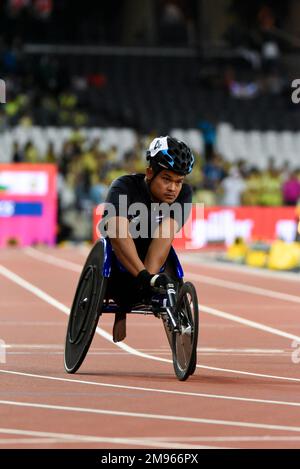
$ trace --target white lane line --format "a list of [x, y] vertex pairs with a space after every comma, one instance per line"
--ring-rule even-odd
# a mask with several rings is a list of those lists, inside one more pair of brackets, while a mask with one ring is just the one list
[[14, 348], [21, 349], [52, 349], [57, 350], [57, 349], [61, 350], [65, 350], [64, 349], [63, 345], [57, 344], [6, 344], [5, 343], [4, 348], [10, 349]]
[[229, 289], [241, 292], [249, 293], [274, 299], [278, 299], [284, 301], [292, 302], [296, 303], [300, 303], [300, 296], [292, 295], [265, 289], [253, 286], [241, 284], [236, 282], [228, 281], [212, 277], [201, 275], [186, 271], [187, 278], [198, 282], [201, 284], [205, 283], [210, 285], [217, 286], [222, 288]]
[[[241, 273], [245, 275], [255, 276], [256, 277], [271, 278], [285, 281], [300, 282], [300, 276], [298, 273], [294, 273], [279, 271], [264, 270], [257, 268], [233, 264], [215, 260], [209, 259], [197, 252], [195, 256], [178, 251], [179, 259], [185, 264], [190, 264], [198, 266], [207, 266], [216, 270], [223, 271], [228, 271]], [[93, 244], [89, 248], [85, 247], [76, 247], [70, 251], [74, 254], [80, 254], [86, 258], [92, 248]], [[24, 251], [26, 254], [26, 249], [29, 249], [29, 252], [33, 254], [32, 257], [36, 257], [38, 259], [43, 260], [43, 252], [42, 252], [35, 248], [25, 248]], [[48, 254], [46, 254], [48, 259], [60, 259], [63, 263], [64, 259]], [[70, 263], [75, 265], [73, 267], [79, 264]]]
[[24, 407], [57, 411], [85, 413], [99, 415], [106, 415], [120, 417], [126, 417], [142, 419], [179, 422], [201, 424], [217, 425], [230, 427], [262, 429], [279, 431], [300, 432], [300, 426], [290, 426], [284, 425], [268, 424], [257, 422], [247, 422], [226, 420], [176, 416], [171, 415], [118, 411], [104, 409], [54, 405], [15, 401], [0, 400], [0, 405], [9, 406]]
[[[300, 303], [300, 296], [292, 295], [261, 288], [236, 282], [228, 281], [204, 275], [197, 274], [192, 272], [186, 271], [185, 273], [188, 278], [199, 282], [234, 290], [272, 298], [296, 303]], [[82, 265], [61, 259], [49, 254], [41, 254], [38, 250], [31, 248], [26, 248], [24, 253], [36, 259], [76, 272], [81, 272], [82, 268]]]
[[28, 291], [32, 293], [55, 308], [60, 310], [69, 315], [69, 308], [57, 300], [29, 282], [24, 279], [3, 266], [4, 265], [0, 265], [0, 274], [17, 284]]
[[[5, 327], [7, 326], [11, 326], [15, 327], [16, 326], [20, 327], [21, 326], [38, 327], [54, 326], [55, 327], [65, 327], [65, 323], [61, 321], [62, 322], [52, 322], [26, 321], [28, 322], [22, 321], [1, 321], [0, 319], [0, 325]], [[24, 307], [24, 303], [23, 302], [22, 307], [23, 308]]]
[[24, 253], [33, 258], [38, 259], [36, 260], [41, 260], [50, 264], [58, 266], [65, 269], [80, 273], [83, 267], [83, 265], [77, 264], [45, 253], [41, 254], [40, 252], [35, 249], [28, 247], [24, 249]]
[[218, 436], [196, 437], [198, 436], [192, 437], [156, 437], [157, 440], [162, 441], [166, 438], [169, 442], [174, 441], [174, 442], [178, 441], [185, 442], [253, 442], [271, 442], [288, 441], [286, 442], [300, 441], [300, 436], [296, 436], [292, 435], [288, 436], [272, 436], [268, 435], [256, 436], [240, 436]]
[[[119, 437], [103, 437], [88, 435], [69, 434], [63, 433], [58, 433], [35, 431], [3, 428], [0, 428], [0, 434], [40, 437], [46, 439], [50, 438], [55, 440], [55, 442], [66, 444], [75, 442], [80, 443], [105, 443], [117, 445], [144, 446], [179, 449], [186, 448], [204, 448], [208, 449], [217, 447], [205, 446], [180, 444], [180, 439], [178, 444], [170, 443], [164, 439], [162, 442], [160, 438], [144, 437], [129, 437], [125, 438]], [[8, 438], [7, 441], [11, 441]]]
[[[199, 305], [200, 313], [203, 312], [209, 314], [242, 324], [242, 325], [257, 329], [275, 335], [289, 339], [293, 341], [295, 340], [300, 343], [300, 337], [260, 323], [246, 319], [242, 317], [235, 315], [203, 305]], [[251, 291], [251, 293], [259, 291], [259, 295], [267, 296], [275, 298], [276, 296], [282, 300], [300, 303], [300, 298], [293, 295], [288, 295], [276, 292], [270, 292], [267, 290], [261, 289], [254, 287], [240, 285], [233, 282], [220, 281], [223, 287], [227, 285], [225, 288], [229, 288], [229, 284], [233, 288], [240, 291]], [[207, 278], [196, 274], [189, 274], [190, 278], [199, 281], [199, 277]], [[32, 249], [39, 260], [43, 260], [43, 255]], [[214, 284], [215, 279], [210, 277], [209, 278], [209, 282]], [[55, 256], [50, 256], [53, 262], [57, 261]], [[79, 269], [79, 265], [75, 264]], [[68, 268], [66, 263], [65, 268]]]
[[[67, 315], [69, 315], [69, 308], [52, 297], [40, 289], [6, 268], [0, 264], [0, 274], [1, 274], [18, 285], [34, 294], [41, 299]], [[197, 365], [198, 368], [214, 371], [219, 371], [229, 373], [273, 379], [297, 382], [300, 382], [300, 379], [291, 377], [283, 377], [258, 373], [249, 372], [201, 365]], [[133, 355], [152, 360], [168, 363], [172, 363], [172, 360], [154, 356], [143, 353], [123, 343], [117, 343], [115, 345]], [[111, 335], [99, 327], [98, 326], [95, 332], [113, 344], [114, 343]], [[247, 321], [241, 318], [225, 313], [226, 315], [231, 317], [230, 320], [238, 322]], [[225, 314], [216, 310], [215, 310], [209, 314]], [[252, 322], [252, 327], [256, 328], [255, 324], [258, 324], [259, 328], [264, 327], [260, 324]], [[293, 336], [298, 341], [300, 341], [300, 337]], [[287, 333], [283, 333], [285, 338]], [[201, 305], [201, 309], [203, 312], [203, 308]], [[210, 310], [212, 308], [205, 308]], [[276, 332], [270, 332], [274, 334]]]
[[[267, 349], [245, 348], [220, 348], [202, 347], [198, 347], [197, 352], [201, 354], [230, 354], [253, 355], [270, 355], [279, 354], [277, 355], [291, 354], [291, 350], [287, 349]], [[11, 349], [22, 349], [55, 350], [59, 350], [64, 351], [64, 344], [7, 344], [9, 343], [2, 345], [2, 348]], [[89, 353], [93, 352], [94, 353], [114, 354], [119, 353], [115, 348], [101, 348], [92, 346], [93, 347]], [[139, 349], [140, 352], [144, 352], [157, 353], [164, 354], [171, 353], [170, 348], [165, 347], [161, 348]]]
[[0, 445], [2, 445], [6, 447], [10, 446], [21, 445], [37, 445], [54, 444], [61, 443], [61, 440], [57, 439], [49, 438], [23, 438], [15, 439], [9, 438], [3, 439], [4, 438], [0, 439]]
[[203, 305], [199, 305], [200, 314], [204, 312], [205, 313], [242, 324], [242, 325], [250, 327], [258, 330], [289, 339], [293, 341], [295, 340], [300, 343], [300, 336], [295, 335], [260, 323], [235, 315]]
[[132, 386], [112, 384], [110, 383], [103, 383], [91, 381], [67, 378], [63, 378], [48, 376], [34, 374], [0, 369], [0, 373], [32, 378], [56, 381], [89, 385], [107, 388], [128, 390], [133, 391], [138, 391], [181, 396], [205, 398], [237, 401], [266, 404], [287, 406], [296, 407], [300, 407], [300, 402], [272, 400], [250, 398], [235, 396], [212, 394], [191, 392], [162, 389], [151, 388]]
[[[7, 351], [7, 355], [10, 356], [18, 355], [21, 356], [29, 355], [33, 356], [46, 355], [48, 354], [49, 357], [53, 356], [54, 357], [58, 355], [63, 357], [63, 351], [47, 351], [43, 350], [35, 351], [25, 351]], [[111, 357], [118, 356], [124, 356], [128, 357], [128, 352], [123, 351], [107, 352], [99, 352], [92, 350], [89, 351], [89, 356], [107, 356]], [[224, 359], [224, 353], [218, 354], [215, 352], [203, 352], [205, 353], [199, 352], [200, 355], [212, 356], [221, 355]], [[242, 357], [248, 357], [250, 356], [240, 353], [227, 353], [227, 355], [237, 356]], [[154, 352], [162, 357], [163, 356], [170, 356], [172, 352]], [[270, 357], [270, 355], [260, 353], [252, 355], [252, 357]], [[286, 352], [286, 357], [288, 357], [292, 354]]]
[[[104, 438], [99, 438], [99, 441], [96, 442], [87, 440], [81, 444], [94, 443], [107, 443], [110, 445], [114, 445], [135, 446], [175, 449], [225, 449], [234, 449], [231, 447], [221, 447], [202, 445], [191, 445], [176, 443], [168, 444], [166, 441], [165, 443], [153, 440], [152, 441], [145, 439], [143, 441], [139, 441], [132, 439], [127, 439], [117, 438], [108, 440]], [[9, 439], [0, 439], [0, 445], [7, 447], [11, 446], [32, 445], [41, 445], [43, 446], [53, 444], [68, 445], [76, 443], [77, 445], [81, 443], [76, 440], [65, 440], [45, 438], [41, 439], [21, 439]]]
[[264, 270], [257, 268], [245, 266], [241, 266], [220, 261], [208, 259], [198, 254], [192, 256], [188, 254], [184, 254], [179, 252], [179, 257], [183, 263], [195, 265], [200, 266], [206, 266], [210, 268], [221, 271], [225, 271], [236, 272], [251, 276], [269, 278], [276, 279], [280, 281], [290, 281], [300, 283], [300, 278], [299, 273], [292, 273], [280, 271], [274, 271]]
[[[199, 305], [200, 313], [203, 312], [232, 321], [266, 332], [286, 338], [291, 340], [300, 342], [300, 337], [260, 323], [254, 321], [248, 320], [242, 317], [235, 315], [203, 305]], [[259, 290], [261, 295], [263, 294], [265, 296], [279, 295], [280, 299], [284, 299], [286, 301], [300, 302], [300, 298], [293, 295], [287, 295], [282, 293], [274, 292], [269, 292], [268, 290], [258, 289], [255, 287], [245, 286], [246, 289], [255, 290]], [[234, 285], [235, 289], [243, 291], [244, 286], [237, 284], [233, 282], [228, 282], [222, 281], [222, 285], [224, 282], [227, 284]], [[39, 260], [43, 260], [43, 256], [37, 251], [32, 249]], [[196, 274], [191, 274], [190, 277], [195, 279], [199, 282], [199, 277], [203, 277]], [[54, 263], [56, 259], [55, 256], [50, 256]], [[213, 285], [214, 278], [209, 278], [212, 283]], [[75, 264], [79, 269], [79, 265]], [[68, 268], [66, 263], [65, 268]]]
[[291, 353], [291, 351], [290, 350], [278, 349], [268, 349], [246, 348], [217, 348], [205, 347], [196, 348], [199, 353], [230, 353], [251, 354], [278, 354]]

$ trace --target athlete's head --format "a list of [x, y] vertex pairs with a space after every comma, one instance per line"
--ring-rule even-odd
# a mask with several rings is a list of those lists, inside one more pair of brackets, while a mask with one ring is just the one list
[[147, 152], [147, 160], [150, 166], [154, 171], [156, 173], [164, 169], [168, 169], [178, 174], [185, 176], [191, 173], [194, 165], [194, 157], [189, 147], [183, 142], [171, 137], [167, 136], [154, 139], [150, 145], [149, 149]]
[[181, 190], [185, 176], [191, 173], [194, 163], [194, 157], [189, 147], [184, 143], [172, 137], [167, 136], [154, 139], [150, 145], [147, 155], [147, 159], [149, 166], [146, 171], [146, 176], [151, 192], [155, 199], [161, 202], [172, 203], [176, 200]]

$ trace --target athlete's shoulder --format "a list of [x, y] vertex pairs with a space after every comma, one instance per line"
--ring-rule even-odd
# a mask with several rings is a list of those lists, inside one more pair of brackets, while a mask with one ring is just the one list
[[182, 186], [182, 189], [179, 196], [180, 200], [181, 200], [185, 202], [191, 202], [192, 198], [192, 189], [190, 185], [186, 183], [185, 182]]
[[113, 181], [111, 185], [111, 188], [130, 188], [136, 186], [138, 186], [144, 179], [145, 175], [139, 174], [132, 174], [128, 175], [125, 175], [121, 176]]
[[183, 183], [182, 187], [182, 191], [183, 193], [187, 193], [192, 194], [192, 189], [191, 185], [187, 183]]

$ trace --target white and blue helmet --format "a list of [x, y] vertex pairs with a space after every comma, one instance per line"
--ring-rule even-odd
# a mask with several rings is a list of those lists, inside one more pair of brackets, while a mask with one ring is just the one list
[[192, 171], [194, 163], [194, 157], [192, 152], [188, 146], [183, 142], [169, 136], [154, 139], [150, 145], [149, 149], [147, 152], [147, 161], [149, 162], [149, 166], [153, 168], [156, 174], [164, 169], [167, 169], [184, 176], [190, 174]]

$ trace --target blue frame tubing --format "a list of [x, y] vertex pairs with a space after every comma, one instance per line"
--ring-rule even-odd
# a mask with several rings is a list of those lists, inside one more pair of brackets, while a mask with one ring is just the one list
[[[108, 238], [102, 238], [99, 240], [103, 243], [104, 251], [104, 261], [102, 269], [102, 273], [103, 277], [109, 279], [110, 275], [111, 275], [112, 257], [114, 255], [113, 251], [112, 246]], [[172, 262], [173, 260], [178, 280], [182, 280], [184, 277], [184, 272], [177, 255], [175, 250], [172, 245], [168, 257]], [[118, 311], [118, 306], [114, 304], [105, 307], [103, 312], [114, 312]], [[117, 263], [121, 271], [127, 272], [122, 264], [117, 260]], [[166, 263], [161, 268], [160, 272], [164, 272]]]

